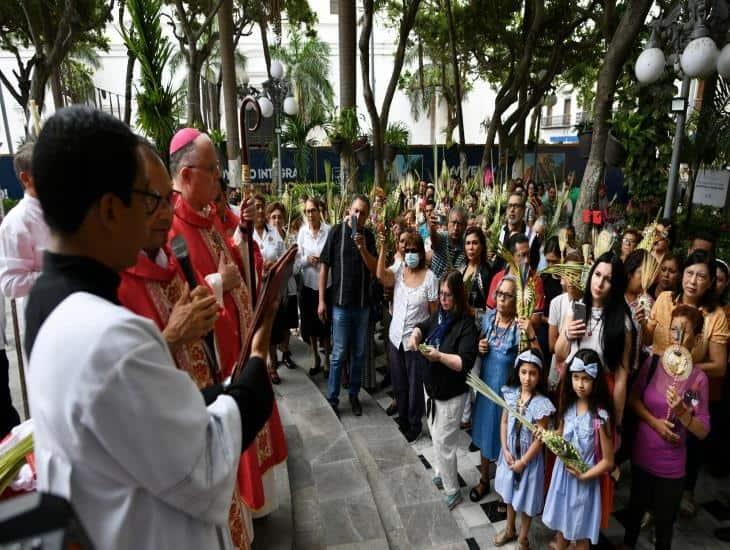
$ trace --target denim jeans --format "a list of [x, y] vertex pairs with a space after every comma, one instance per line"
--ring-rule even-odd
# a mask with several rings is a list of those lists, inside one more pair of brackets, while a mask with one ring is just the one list
[[370, 307], [356, 307], [352, 306], [342, 307], [335, 305], [332, 311], [332, 351], [328, 384], [328, 400], [335, 405], [339, 403], [339, 399], [342, 363], [349, 352], [349, 398], [357, 397], [360, 389], [362, 369], [364, 364]]

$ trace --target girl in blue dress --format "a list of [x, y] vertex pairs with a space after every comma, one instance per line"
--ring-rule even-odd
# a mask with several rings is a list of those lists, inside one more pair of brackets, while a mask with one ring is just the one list
[[[502, 448], [498, 461], [494, 485], [496, 491], [507, 505], [507, 527], [492, 540], [496, 547], [518, 539], [518, 550], [529, 549], [528, 534], [532, 518], [541, 512], [544, 500], [544, 462], [541, 439], [537, 438], [512, 415], [503, 410], [501, 422], [501, 442]], [[541, 428], [547, 428], [549, 418], [555, 411], [553, 404], [546, 396], [546, 381], [542, 355], [538, 349], [529, 349], [518, 356], [509, 383], [501, 389], [507, 405]], [[516, 528], [516, 512], [520, 513], [520, 530], [518, 538]]]
[[564, 383], [560, 404], [560, 421], [558, 432], [577, 449], [589, 469], [584, 474], [568, 467], [560, 460], [556, 459], [545, 503], [542, 520], [545, 525], [557, 531], [556, 539], [549, 545], [556, 550], [566, 550], [570, 541], [574, 541], [576, 550], [588, 550], [590, 543], [598, 544], [601, 516], [601, 501], [599, 477], [613, 468], [614, 454], [611, 432], [612, 406], [604, 376], [600, 372], [602, 367], [597, 353], [590, 349], [580, 349], [569, 364], [570, 378]]

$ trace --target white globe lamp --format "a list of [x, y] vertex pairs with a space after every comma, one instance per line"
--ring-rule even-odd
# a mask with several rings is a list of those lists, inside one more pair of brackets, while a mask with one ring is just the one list
[[266, 97], [262, 97], [258, 99], [261, 110], [262, 117], [269, 118], [273, 115], [274, 109], [273, 103]]
[[711, 38], [706, 36], [693, 39], [686, 47], [681, 56], [680, 61], [682, 69], [685, 75], [691, 78], [703, 77], [712, 73], [716, 66], [718, 60], [719, 52], [715, 43]]
[[285, 99], [283, 105], [284, 112], [288, 115], [293, 116], [298, 113], [298, 107], [297, 102], [295, 98], [290, 96]]
[[720, 52], [718, 57], [717, 64], [717, 70], [720, 75], [727, 79], [730, 78], [730, 43], [727, 43]]
[[281, 80], [284, 75], [284, 66], [279, 60], [275, 59], [271, 61], [270, 72], [271, 77], [277, 80]]
[[654, 47], [644, 50], [637, 59], [635, 67], [635, 73], [638, 81], [642, 84], [651, 84], [659, 80], [663, 74], [666, 61], [663, 51], [659, 48]]

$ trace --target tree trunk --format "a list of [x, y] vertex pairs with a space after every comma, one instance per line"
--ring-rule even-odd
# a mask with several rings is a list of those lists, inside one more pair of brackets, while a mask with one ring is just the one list
[[65, 103], [63, 95], [59, 68], [53, 71], [50, 77], [50, 82], [51, 88], [54, 104], [54, 109], [58, 110], [64, 107]]
[[340, 98], [340, 110], [356, 106], [356, 29], [357, 31], [355, 0], [339, 0], [339, 13], [338, 17], [339, 27], [339, 66]]
[[604, 159], [609, 127], [608, 126], [616, 83], [624, 64], [628, 58], [635, 40], [642, 28], [648, 12], [652, 4], [652, 0], [631, 0], [623, 14], [609, 45], [599, 73], [593, 112], [594, 122], [591, 149], [581, 184], [580, 194], [574, 209], [573, 220], [578, 241], [588, 242], [591, 226], [583, 223], [582, 212], [590, 208], [597, 200], [597, 191], [604, 174]]
[[200, 79], [201, 75], [202, 61], [198, 59], [198, 53], [194, 48], [194, 46], [190, 46], [188, 53], [187, 97], [187, 126], [192, 127], [203, 127], [203, 122], [201, 108], [201, 102]]
[[[355, 0], [338, 0], [339, 71], [340, 95], [340, 113], [343, 109], [356, 107], [356, 53], [355, 48], [357, 23]], [[341, 180], [345, 189], [349, 193], [355, 192], [357, 187], [356, 166], [348, 147], [340, 155], [340, 162]]]
[[128, 50], [127, 55], [127, 63], [125, 77], [125, 87], [124, 110], [123, 116], [125, 124], [130, 125], [132, 106], [132, 84], [134, 72], [135, 58], [133, 54]]
[[371, 124], [373, 161], [374, 165], [374, 181], [375, 185], [383, 186], [385, 182], [385, 174], [383, 158], [384, 138], [384, 130], [381, 117], [376, 108], [374, 95], [370, 79], [370, 45], [373, 25], [374, 5], [374, 0], [364, 0], [363, 7], [362, 29], [359, 41], [361, 76], [363, 85], [363, 95]]
[[49, 72], [45, 64], [40, 60], [35, 66], [31, 80], [30, 97], [31, 100], [35, 101], [39, 113], [43, 112], [45, 97], [46, 86], [49, 76]]
[[224, 0], [222, 4], [218, 15], [220, 38], [221, 67], [224, 103], [224, 107], [226, 130], [226, 150], [228, 162], [229, 184], [238, 186], [241, 181], [241, 165], [238, 120], [238, 103], [236, 91], [236, 79], [234, 49], [232, 0]]
[[467, 177], [468, 167], [465, 149], [465, 134], [462, 107], [462, 101], [461, 78], [459, 67], [456, 44], [456, 35], [452, 9], [451, 0], [446, 0], [446, 5], [450, 48], [452, 68], [456, 95], [456, 114], [459, 133], [459, 142], [458, 146], [460, 174], [461, 181], [465, 182]]

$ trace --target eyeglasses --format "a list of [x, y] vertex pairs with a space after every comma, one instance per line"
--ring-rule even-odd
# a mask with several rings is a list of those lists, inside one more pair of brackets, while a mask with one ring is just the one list
[[166, 199], [157, 193], [138, 189], [132, 189], [132, 192], [143, 196], [144, 198], [145, 213], [149, 216], [156, 212], [161, 203], [166, 203], [170, 208], [172, 204], [172, 192]]
[[522, 208], [524, 204], [520, 203], [508, 203], [507, 206], [508, 209], [515, 209]]
[[452, 298], [453, 296], [453, 294], [451, 292], [439, 291], [439, 297], [442, 298]]
[[212, 175], [216, 175], [220, 174], [221, 168], [219, 163], [214, 163], [216, 164], [206, 166], [190, 165], [186, 165], [187, 168], [196, 169], [207, 172]]
[[684, 275], [686, 279], [695, 279], [699, 282], [705, 282], [709, 278], [707, 274], [703, 272], [693, 270], [689, 268], [685, 270]]
[[631, 246], [636, 245], [636, 241], [632, 239], [627, 239], [625, 238], [621, 240], [624, 245]]
[[507, 300], [516, 298], [514, 294], [513, 294], [500, 291], [497, 291], [495, 294], [497, 299], [501, 298]]

